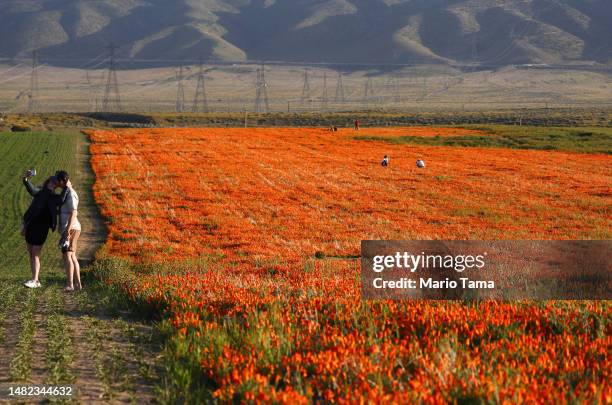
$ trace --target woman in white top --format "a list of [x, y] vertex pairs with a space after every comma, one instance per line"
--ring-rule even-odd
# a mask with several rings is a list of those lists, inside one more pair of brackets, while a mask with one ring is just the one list
[[[79, 196], [69, 182], [68, 193], [64, 202], [60, 208], [60, 221], [59, 221], [61, 237], [60, 242], [67, 278], [67, 283], [65, 291], [69, 292], [74, 291], [75, 287], [73, 279], [76, 274], [76, 288], [80, 290], [82, 287], [80, 276], [80, 266], [76, 255], [77, 249], [77, 244], [81, 231], [81, 225], [77, 217], [78, 214]], [[68, 174], [63, 171], [56, 173], [56, 177], [68, 180]]]

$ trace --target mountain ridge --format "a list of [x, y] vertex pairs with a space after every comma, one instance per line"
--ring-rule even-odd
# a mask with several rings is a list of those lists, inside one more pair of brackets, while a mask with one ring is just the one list
[[0, 10], [0, 58], [26, 58], [34, 49], [38, 49], [42, 60], [49, 59], [60, 65], [99, 57], [113, 41], [119, 48], [119, 55], [124, 58], [166, 61], [204, 59], [222, 61], [267, 60], [295, 62], [360, 63], [376, 62], [381, 64], [422, 63], [446, 64], [461, 63], [502, 64], [539, 63], [553, 64], [592, 61], [609, 64], [612, 59], [612, 4], [607, 0], [262, 0], [65, 0], [5, 0]]

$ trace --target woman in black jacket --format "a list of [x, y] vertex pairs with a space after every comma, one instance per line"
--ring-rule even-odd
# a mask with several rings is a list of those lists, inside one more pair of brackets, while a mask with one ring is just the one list
[[[31, 288], [37, 288], [41, 286], [38, 278], [40, 270], [40, 259], [42, 248], [48, 236], [49, 229], [54, 231], [57, 225], [58, 210], [65, 199], [67, 194], [67, 185], [54, 176], [49, 177], [40, 188], [35, 187], [29, 182], [31, 174], [28, 170], [23, 178], [23, 183], [27, 191], [33, 198], [32, 202], [24, 215], [22, 232], [26, 240], [32, 274], [32, 280], [25, 283], [25, 286]], [[62, 187], [63, 191], [61, 195], [55, 194], [55, 188]]]

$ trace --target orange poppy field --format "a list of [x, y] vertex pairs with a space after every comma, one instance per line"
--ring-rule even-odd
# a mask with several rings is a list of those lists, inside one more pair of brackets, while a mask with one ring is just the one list
[[[608, 301], [477, 302], [409, 301], [369, 301], [361, 299], [359, 258], [361, 240], [498, 239], [611, 239], [612, 159], [611, 155], [522, 150], [393, 144], [371, 139], [377, 136], [457, 136], [479, 133], [471, 129], [429, 128], [362, 128], [359, 132], [347, 129], [283, 128], [122, 129], [90, 131], [95, 198], [108, 222], [108, 241], [99, 256], [119, 258], [130, 263], [133, 278], [109, 277], [106, 281], [124, 290], [134, 302], [147, 303], [173, 328], [177, 358], [198, 368], [198, 388], [217, 401], [275, 401], [285, 403], [339, 402], [393, 402], [610, 403], [612, 399], [611, 371], [612, 328]], [[380, 166], [384, 155], [390, 156], [390, 167]], [[424, 159], [426, 168], [416, 168], [416, 159]]]

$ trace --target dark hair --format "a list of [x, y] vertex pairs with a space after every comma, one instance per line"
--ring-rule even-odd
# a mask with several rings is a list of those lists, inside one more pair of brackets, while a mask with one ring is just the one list
[[55, 172], [55, 176], [58, 181], [67, 182], [69, 179], [69, 175], [66, 171], [62, 170]]
[[52, 181], [58, 181], [57, 176], [51, 176], [45, 180], [42, 186], [43, 188], [47, 188]]

